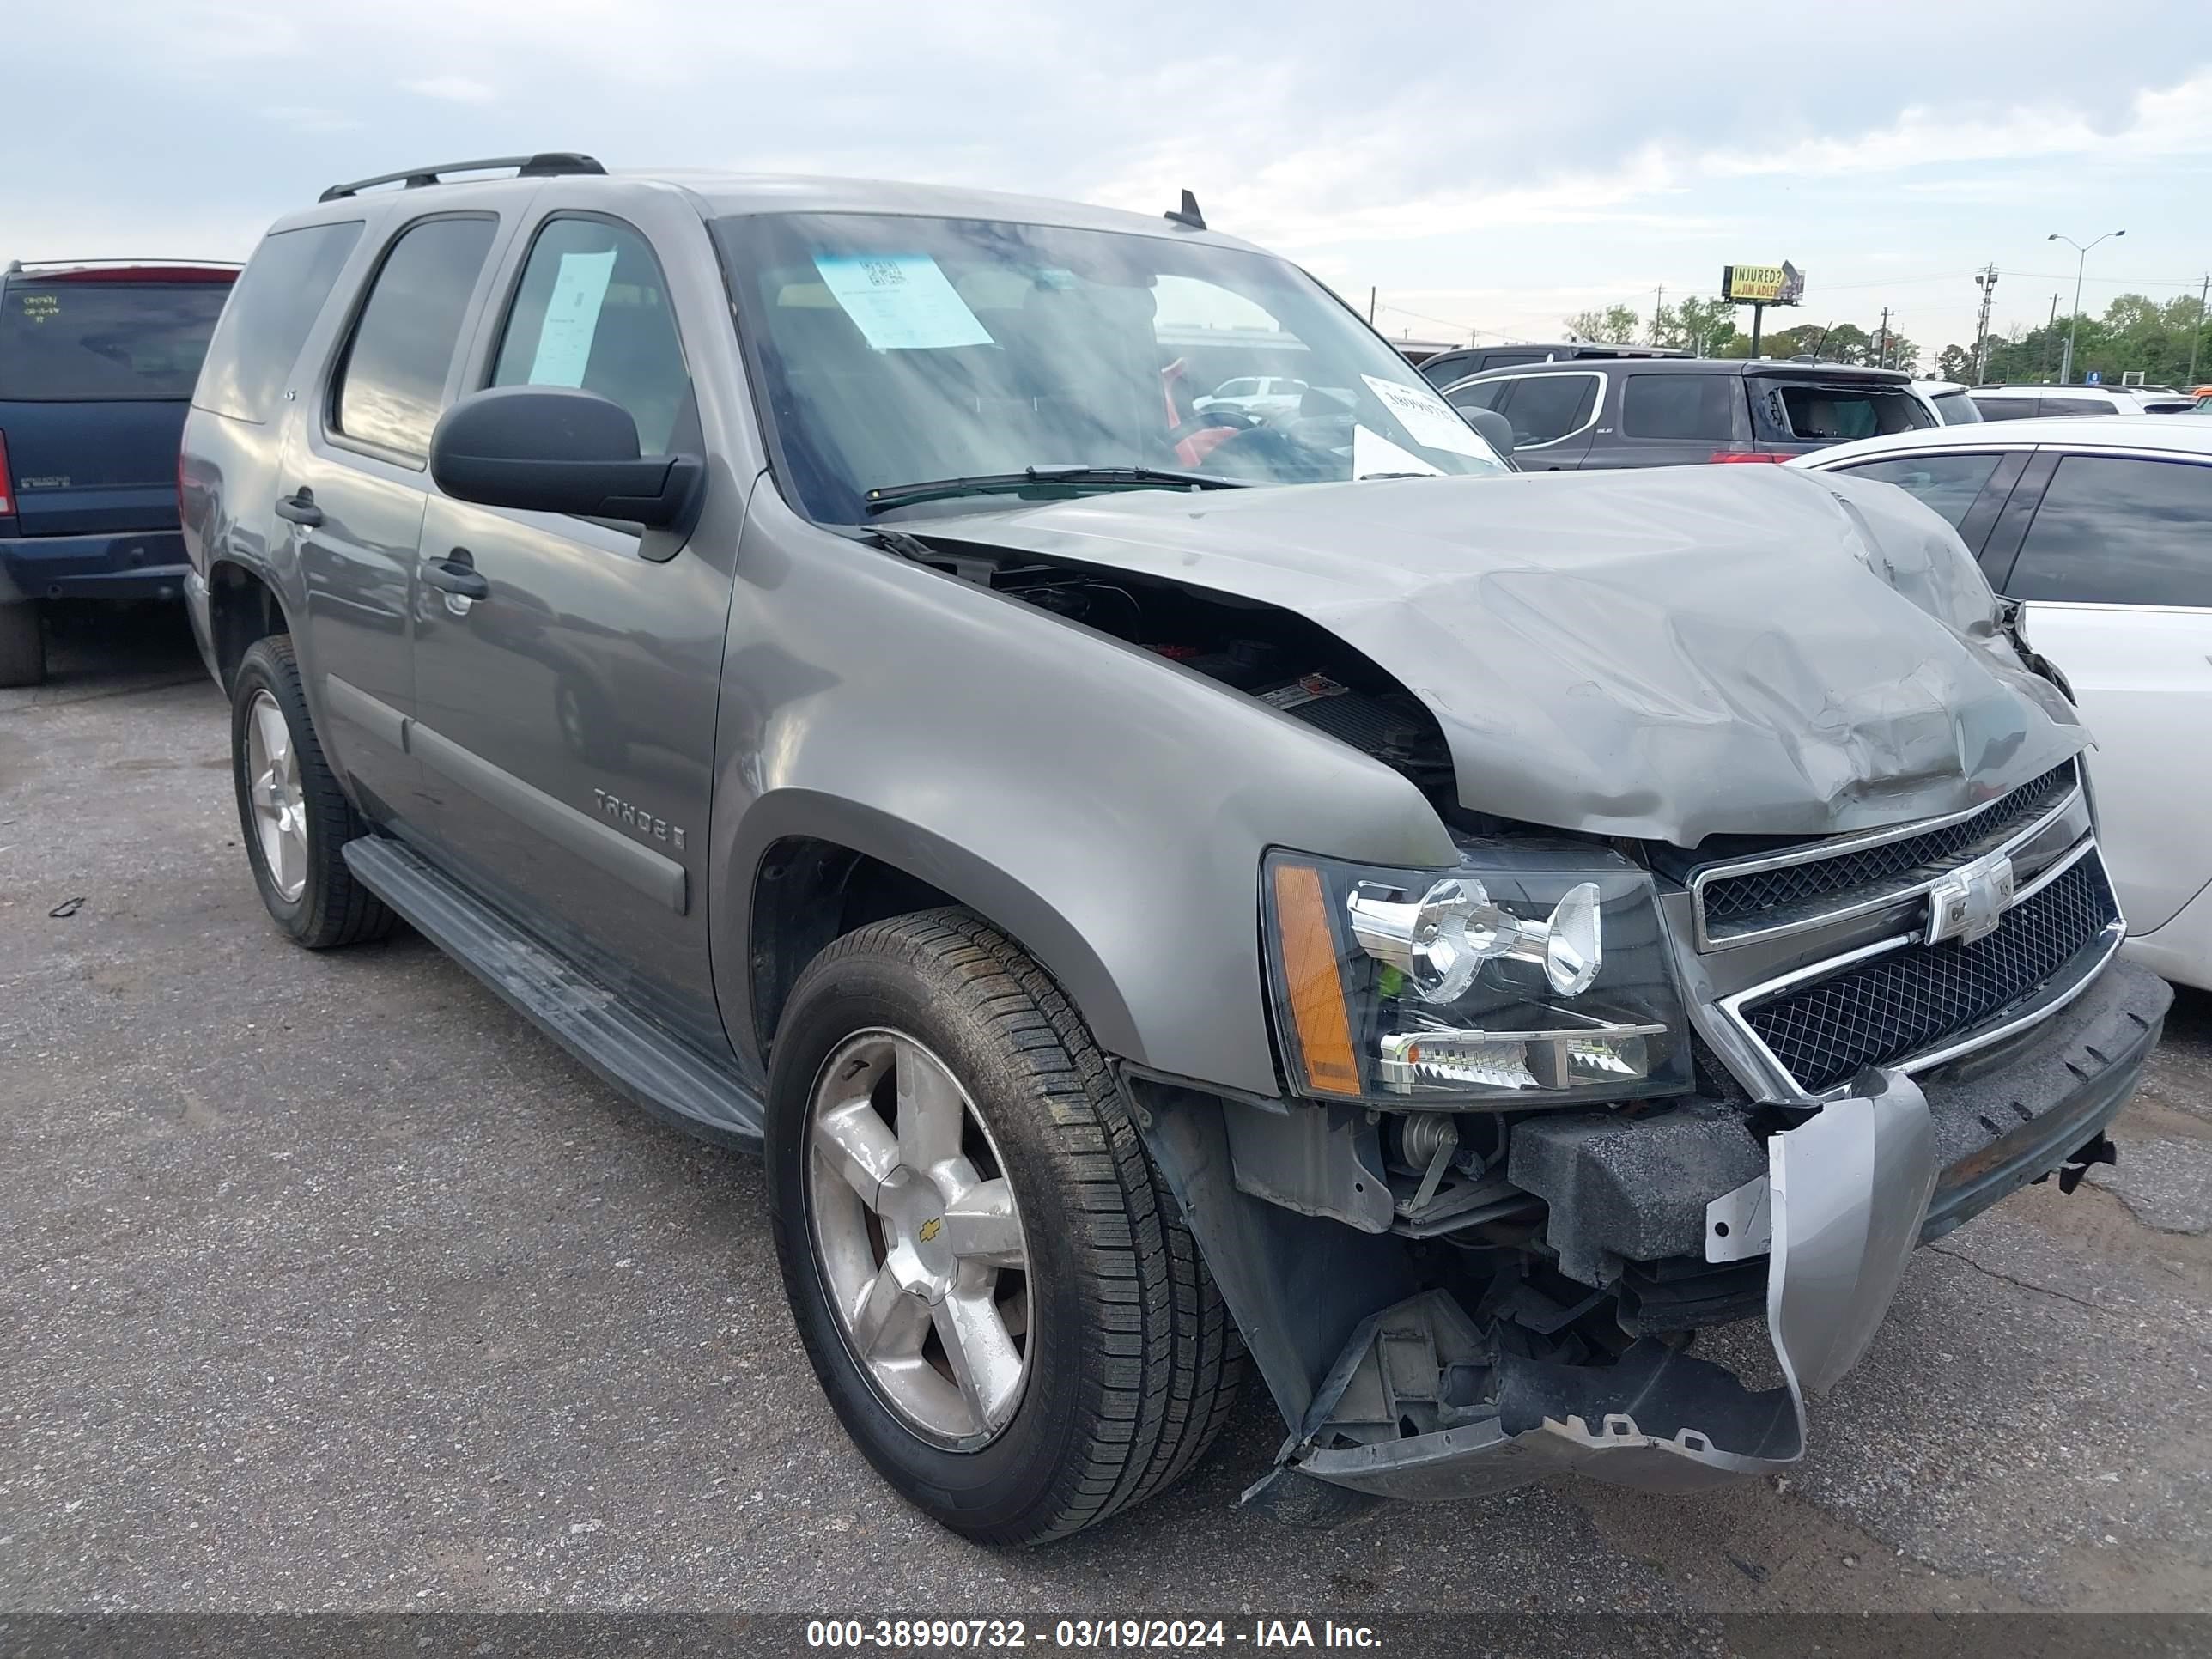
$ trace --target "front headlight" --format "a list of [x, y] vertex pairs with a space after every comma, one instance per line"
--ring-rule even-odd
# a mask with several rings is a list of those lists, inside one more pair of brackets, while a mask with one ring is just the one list
[[1286, 1069], [1297, 1092], [1327, 1097], [1368, 1097], [1384, 1103], [1546, 1106], [1681, 1092], [1692, 1084], [1687, 1030], [1674, 981], [1650, 875], [1625, 860], [1585, 846], [1540, 847], [1498, 841], [1468, 847], [1467, 863], [1454, 872], [1395, 871], [1278, 852], [1268, 857], [1264, 888], [1269, 966]]

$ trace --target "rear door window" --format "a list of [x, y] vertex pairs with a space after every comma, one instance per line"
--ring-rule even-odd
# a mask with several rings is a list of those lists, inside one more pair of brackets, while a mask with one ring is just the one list
[[497, 228], [495, 220], [484, 217], [453, 217], [418, 222], [401, 234], [380, 267], [356, 323], [335, 391], [332, 426], [336, 431], [419, 461], [426, 456], [468, 305]]
[[2025, 600], [2212, 608], [2212, 466], [2175, 461], [2088, 455], [2063, 456], [2035, 513], [2005, 591]]
[[272, 234], [264, 239], [238, 282], [210, 344], [194, 399], [198, 408], [257, 423], [267, 421], [301, 348], [362, 230], [362, 221], [344, 221]]
[[1997, 453], [1898, 457], [1837, 469], [1855, 477], [1897, 484], [1947, 520], [1955, 528], [1960, 526], [1994, 473], [2002, 456]]
[[229, 281], [118, 281], [105, 276], [63, 276], [49, 280], [16, 278], [0, 289], [0, 399], [27, 401], [183, 400], [190, 398], [211, 336], [231, 287]]
[[2037, 415], [2038, 400], [2033, 398], [1980, 396], [1972, 398], [1985, 420], [1995, 421], [2029, 418]]
[[2118, 412], [2116, 404], [2109, 398], [2043, 398], [2039, 400], [2039, 414], [2046, 417], [2081, 416], [2112, 415]]
[[667, 453], [675, 426], [690, 390], [685, 361], [660, 266], [642, 237], [632, 228], [600, 220], [561, 216], [549, 221], [537, 234], [507, 318], [491, 384], [575, 386], [606, 397], [629, 411], [637, 426], [642, 454]]
[[1934, 418], [1915, 396], [1902, 387], [1861, 387], [1845, 384], [1771, 382], [1771, 400], [1779, 405], [1784, 429], [1790, 438], [1802, 442], [1830, 443], [1907, 430], [1934, 424]]
[[1624, 437], [1657, 440], [1692, 440], [1710, 443], [1724, 443], [1735, 439], [1734, 404], [1740, 397], [1736, 375], [1713, 374], [1644, 373], [1627, 375], [1622, 402], [1621, 432]]
[[1598, 375], [1581, 374], [1532, 374], [1512, 380], [1513, 394], [1500, 407], [1513, 428], [1516, 447], [1538, 446], [1559, 441], [1586, 426], [1593, 416], [1602, 382]]

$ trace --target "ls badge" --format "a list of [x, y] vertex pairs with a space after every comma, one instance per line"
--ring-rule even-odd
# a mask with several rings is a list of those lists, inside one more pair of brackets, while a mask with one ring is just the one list
[[1930, 890], [1926, 943], [1931, 945], [1951, 939], [1970, 944], [1993, 933], [2014, 899], [2017, 884], [2010, 857], [1998, 853], [1972, 861], [1947, 874]]

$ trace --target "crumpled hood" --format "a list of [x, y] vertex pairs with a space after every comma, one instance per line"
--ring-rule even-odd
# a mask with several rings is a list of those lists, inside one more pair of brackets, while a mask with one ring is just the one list
[[1972, 807], [2061, 763], [2087, 738], [2057, 688], [2025, 667], [1999, 624], [1992, 592], [1949, 526], [1893, 486], [1778, 467], [1686, 467], [1620, 472], [1385, 481], [1188, 494], [1137, 492], [908, 525], [909, 532], [1110, 568], [1264, 602], [1310, 617], [1377, 662], [1433, 710], [1452, 755], [1467, 807], [1553, 826], [1693, 845], [1713, 833], [1809, 836], [1869, 828]]

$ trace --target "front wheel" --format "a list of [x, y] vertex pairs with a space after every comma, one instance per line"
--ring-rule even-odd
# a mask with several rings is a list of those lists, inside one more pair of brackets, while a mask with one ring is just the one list
[[1018, 947], [967, 913], [945, 909], [878, 922], [835, 942], [800, 976], [779, 1029], [772, 1067], [768, 1141], [776, 1243], [796, 1323], [830, 1401], [863, 1453], [902, 1494], [944, 1525], [985, 1542], [1036, 1544], [1079, 1530], [1162, 1488], [1193, 1464], [1224, 1422], [1243, 1370], [1243, 1353], [1208, 1273], [1155, 1178], [1102, 1055], [1052, 980]]

